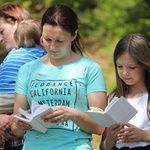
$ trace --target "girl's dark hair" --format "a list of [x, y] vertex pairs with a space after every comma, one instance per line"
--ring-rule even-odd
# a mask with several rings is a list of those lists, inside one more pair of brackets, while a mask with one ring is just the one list
[[[44, 25], [44, 24], [48, 24], [54, 26], [58, 26], [65, 30], [66, 31], [70, 33], [72, 34], [70, 35], [75, 35], [75, 33], [78, 29], [78, 18], [76, 14], [72, 9], [67, 6], [63, 5], [54, 5], [56, 6], [51, 6], [51, 7], [47, 9], [42, 18], [41, 25], [42, 29]], [[72, 43], [71, 47], [72, 51], [77, 52], [75, 53], [79, 52], [82, 56], [84, 51], [85, 52], [83, 48], [83, 42], [78, 32], [76, 37]]]
[[145, 83], [148, 94], [148, 104], [147, 106], [148, 114], [150, 114], [150, 44], [149, 42], [143, 34], [138, 33], [136, 34], [129, 34], [122, 38], [117, 44], [114, 51], [113, 58], [115, 67], [116, 79], [116, 84], [117, 88], [110, 93], [108, 97], [110, 97], [110, 95], [114, 95], [110, 98], [112, 99], [115, 96], [119, 97], [121, 96], [125, 96], [128, 94], [129, 90], [129, 86], [122, 81], [119, 76], [117, 71], [117, 67], [116, 62], [119, 56], [120, 57], [122, 54], [127, 53], [128, 53], [140, 63], [145, 69]]

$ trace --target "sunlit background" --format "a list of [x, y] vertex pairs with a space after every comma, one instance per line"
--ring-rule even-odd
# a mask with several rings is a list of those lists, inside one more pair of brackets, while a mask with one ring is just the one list
[[[10, 1], [16, 4], [20, 4], [26, 8], [31, 14], [33, 18], [40, 19], [47, 8], [52, 5], [57, 4], [62, 4], [70, 6], [77, 14], [79, 18], [80, 22], [79, 31], [80, 32], [85, 44], [85, 48], [88, 53], [90, 57], [99, 63], [103, 71], [106, 82], [108, 93], [115, 87], [115, 81], [114, 68], [112, 58], [113, 53], [115, 46], [119, 39], [123, 37], [125, 34], [132, 33], [139, 33], [137, 32], [143, 33], [150, 40], [150, 1], [148, 0], [42, 0], [44, 1], [38, 0], [12, 0]], [[99, 140], [100, 142], [100, 136], [93, 135], [94, 139], [92, 143], [93, 143], [93, 149], [98, 150]], [[7, 54], [4, 48], [0, 44], [0, 63]], [[0, 5], [4, 3], [9, 1], [6, 0], [1, 0]]]

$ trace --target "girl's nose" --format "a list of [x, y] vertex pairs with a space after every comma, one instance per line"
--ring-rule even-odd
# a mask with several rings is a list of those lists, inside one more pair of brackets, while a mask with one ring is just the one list
[[123, 74], [124, 75], [128, 75], [129, 73], [127, 69], [123, 69], [122, 75]]

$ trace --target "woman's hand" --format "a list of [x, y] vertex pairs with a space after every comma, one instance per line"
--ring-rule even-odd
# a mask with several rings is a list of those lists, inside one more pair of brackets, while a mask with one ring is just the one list
[[11, 122], [13, 118], [12, 115], [1, 114], [0, 117], [1, 118], [0, 121], [0, 134], [2, 138], [6, 141], [10, 140], [11, 139], [15, 137], [9, 133], [10, 129]]
[[0, 114], [0, 134], [2, 131], [2, 133], [8, 129], [10, 128], [10, 127], [12, 116], [4, 114]]
[[[22, 130], [25, 131], [30, 130], [32, 127], [28, 124], [21, 121], [15, 118], [13, 120], [17, 128]], [[17, 115], [23, 117], [19, 112], [18, 114], [15, 115]]]
[[72, 108], [64, 106], [55, 106], [57, 107], [53, 107], [53, 112], [48, 113], [48, 114], [42, 116], [42, 119], [46, 122], [50, 122], [55, 123], [64, 122], [72, 118], [71, 117], [71, 116], [73, 112], [72, 110], [71, 112]]
[[14, 139], [15, 137], [16, 136], [11, 133], [10, 135], [11, 130], [9, 129], [8, 129], [2, 133], [1, 134], [2, 139], [5, 141], [9, 141], [10, 139]]

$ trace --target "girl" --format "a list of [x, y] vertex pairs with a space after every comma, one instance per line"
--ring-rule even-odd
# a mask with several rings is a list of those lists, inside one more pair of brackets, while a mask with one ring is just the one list
[[100, 146], [100, 150], [127, 150], [131, 149], [138, 150], [146, 150], [150, 149], [150, 120], [149, 116], [150, 112], [150, 51], [150, 44], [148, 40], [144, 36], [140, 34], [129, 34], [120, 40], [116, 46], [114, 53], [114, 61], [116, 74], [117, 88], [107, 97], [110, 102], [114, 96], [118, 97], [123, 96], [139, 111], [128, 123], [124, 124], [115, 124], [110, 127], [106, 129], [102, 137], [102, 140]]

